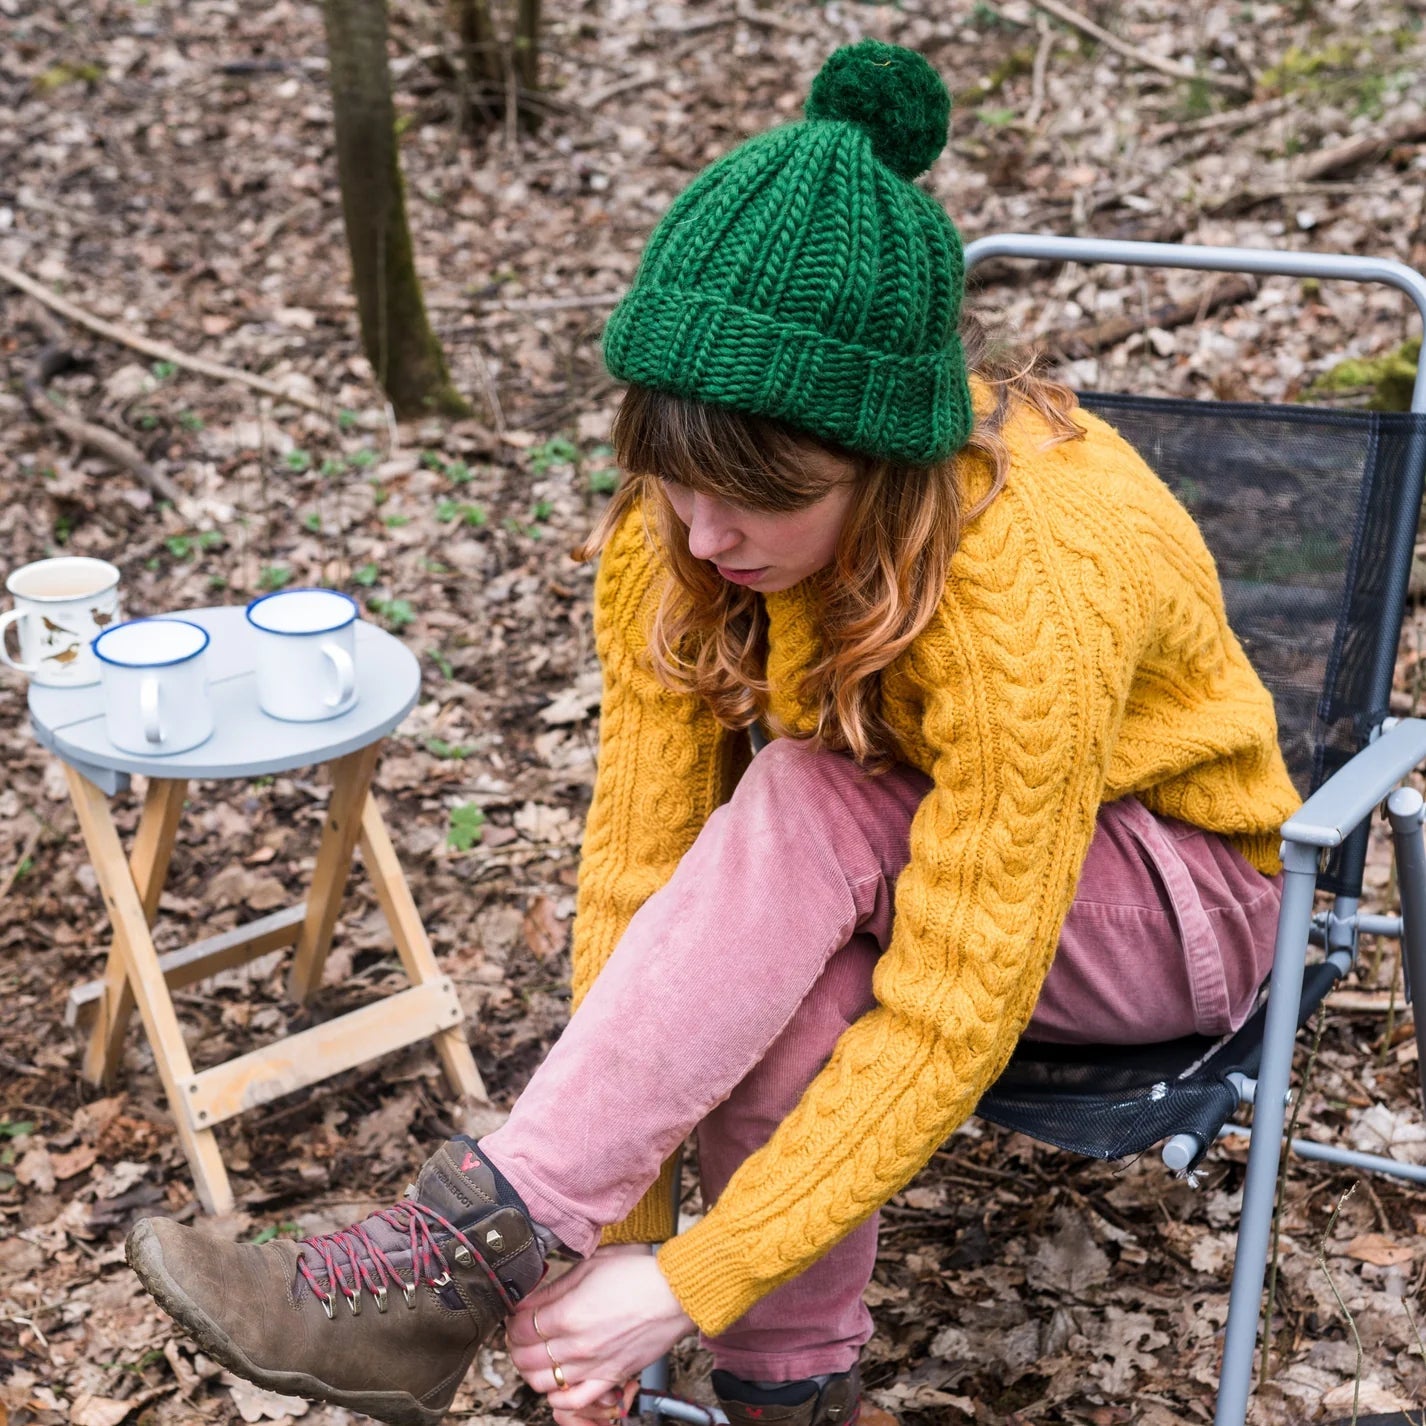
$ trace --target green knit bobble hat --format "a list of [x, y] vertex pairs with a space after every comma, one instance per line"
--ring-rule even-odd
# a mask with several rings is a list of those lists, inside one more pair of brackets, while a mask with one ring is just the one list
[[924, 57], [904, 48], [869, 40], [833, 52], [813, 82], [802, 122], [780, 126], [745, 142], [700, 173], [672, 205], [648, 241], [633, 286], [608, 319], [603, 341], [606, 365], [615, 378], [788, 422], [853, 450], [928, 464], [957, 451], [969, 434], [973, 415], [957, 327], [964, 280], [961, 240], [943, 208], [911, 181], [930, 167], [946, 143], [951, 100], [943, 82]]

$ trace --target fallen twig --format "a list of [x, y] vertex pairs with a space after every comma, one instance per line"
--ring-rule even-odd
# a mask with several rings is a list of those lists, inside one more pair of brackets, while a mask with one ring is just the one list
[[1319, 1007], [1311, 1046], [1282, 1140], [1271, 1228], [1271, 1252], [1263, 1310], [1262, 1347], [1260, 1362], [1259, 1387], [1265, 1385], [1269, 1379], [1272, 1341], [1271, 1332], [1272, 1316], [1275, 1309], [1279, 1266], [1282, 1215], [1284, 1206], [1288, 1168], [1291, 1157], [1290, 1146], [1295, 1136], [1309, 1080], [1315, 1066], [1327, 1017], [1325, 1011]]
[[1250, 93], [1250, 86], [1240, 79], [1207, 71], [1201, 72], [1152, 55], [1119, 38], [1058, 0], [1030, 0], [1033, 5], [1093, 38], [1130, 60], [1180, 80], [1198, 81], [1237, 93]]
[[1318, 179], [1383, 155], [1399, 144], [1410, 143], [1426, 139], [1426, 115], [1421, 115], [1392, 127], [1384, 133], [1361, 135], [1304, 160], [1291, 171], [1293, 179], [1300, 182]]
[[1038, 122], [1044, 107], [1046, 87], [1046, 73], [1049, 58], [1055, 42], [1055, 33], [1042, 16], [1038, 22], [1039, 38], [1032, 66], [1032, 100], [1025, 116], [1027, 126], [1034, 127]]
[[1328, 1269], [1326, 1259], [1326, 1248], [1341, 1209], [1358, 1185], [1354, 1182], [1341, 1196], [1334, 1207], [1325, 1231], [1319, 1243], [1318, 1261], [1336, 1303], [1345, 1317], [1354, 1339], [1356, 1360], [1351, 1426], [1356, 1426], [1359, 1412], [1359, 1403], [1364, 1357], [1361, 1339], [1353, 1316], [1342, 1297]]
[[613, 307], [623, 298], [623, 292], [548, 298], [493, 300], [478, 299], [471, 305], [493, 312], [535, 312], [587, 308]]
[[219, 380], [239, 382], [279, 400], [288, 401], [325, 416], [330, 414], [329, 404], [300, 392], [285, 389], [264, 378], [242, 370], [190, 355], [165, 343], [155, 341], [101, 319], [52, 292], [23, 272], [0, 262], [0, 279], [33, 297], [61, 315], [115, 342], [187, 370]]
[[63, 333], [53, 330], [59, 326], [44, 310], [39, 309], [47, 342], [23, 383], [23, 391], [28, 407], [39, 419], [52, 425], [79, 446], [92, 449], [136, 475], [155, 495], [181, 509], [187, 504], [185, 495], [168, 476], [151, 465], [137, 447], [116, 432], [71, 414], [51, 398], [46, 388], [52, 377], [72, 365], [75, 359], [65, 342]]
[[1201, 297], [1167, 304], [1137, 315], [1112, 318], [1100, 323], [1058, 334], [1047, 339], [1047, 347], [1070, 359], [1084, 358], [1123, 341], [1130, 336], [1152, 328], [1169, 329], [1191, 323], [1221, 307], [1238, 303], [1254, 295], [1258, 286], [1251, 278], [1235, 276], [1225, 280], [1214, 281]]
[[43, 824], [39, 823], [33, 829], [12, 866], [0, 886], [0, 902], [6, 899], [14, 884], [20, 877], [35, 851], [43, 831]]
[[1193, 134], [1226, 128], [1231, 129], [1245, 128], [1276, 116], [1288, 108], [1293, 101], [1291, 95], [1276, 98], [1189, 120], [1167, 122], [1151, 127], [1145, 135], [1145, 143], [1154, 144], [1186, 134]]

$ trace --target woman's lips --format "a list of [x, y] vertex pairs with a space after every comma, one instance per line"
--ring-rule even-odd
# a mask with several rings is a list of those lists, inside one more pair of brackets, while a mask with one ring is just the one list
[[731, 582], [742, 585], [749, 585], [756, 582], [765, 575], [770, 567], [762, 567], [751, 569], [733, 569], [719, 565], [715, 565], [721, 576]]

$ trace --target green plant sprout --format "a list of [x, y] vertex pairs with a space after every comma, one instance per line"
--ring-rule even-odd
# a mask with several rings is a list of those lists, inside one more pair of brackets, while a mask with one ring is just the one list
[[293, 577], [292, 571], [286, 565], [275, 564], [262, 567], [259, 578], [259, 586], [262, 590], [270, 592], [281, 589], [290, 583]]
[[448, 496], [438, 501], [435, 510], [435, 516], [438, 522], [445, 524], [455, 522], [474, 527], [484, 527], [487, 523], [487, 515], [483, 508], [472, 503], [456, 501]]
[[483, 811], [474, 803], [458, 804], [450, 810], [448, 830], [446, 840], [448, 846], [457, 851], [470, 851], [483, 837], [483, 831], [486, 819]]
[[372, 596], [367, 599], [368, 608], [385, 620], [395, 632], [414, 622], [416, 617], [414, 609], [408, 601], [401, 599]]
[[275, 1225], [268, 1225], [247, 1241], [254, 1245], [261, 1245], [279, 1237], [292, 1238], [301, 1237], [302, 1231], [298, 1224], [290, 1222], [283, 1222]]
[[426, 740], [425, 746], [432, 755], [443, 760], [464, 760], [474, 750], [465, 744], [454, 744], [432, 736]]
[[379, 567], [374, 563], [366, 563], [353, 571], [352, 581], [356, 584], [365, 588], [370, 588], [375, 585], [379, 577]]
[[555, 464], [572, 464], [579, 460], [579, 448], [564, 436], [555, 436], [542, 443], [530, 447], [529, 456], [532, 471], [538, 475], [544, 475]]

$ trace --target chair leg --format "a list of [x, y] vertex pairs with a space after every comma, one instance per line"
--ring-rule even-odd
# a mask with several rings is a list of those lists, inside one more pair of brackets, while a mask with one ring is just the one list
[[1284, 845], [1285, 883], [1277, 935], [1260, 1074], [1255, 1099], [1253, 1131], [1234, 1266], [1222, 1368], [1214, 1426], [1244, 1426], [1251, 1387], [1258, 1318], [1270, 1244], [1271, 1226], [1316, 878], [1318, 849], [1288, 844]]
[[1426, 818], [1426, 806], [1420, 793], [1414, 787], [1404, 786], [1392, 792], [1386, 804], [1393, 837], [1400, 894], [1402, 921], [1401, 943], [1409, 997], [1415, 1002], [1414, 1026], [1418, 1049], [1418, 1072], [1421, 1079], [1423, 1103], [1426, 1107], [1426, 847], [1423, 843], [1423, 822]]

